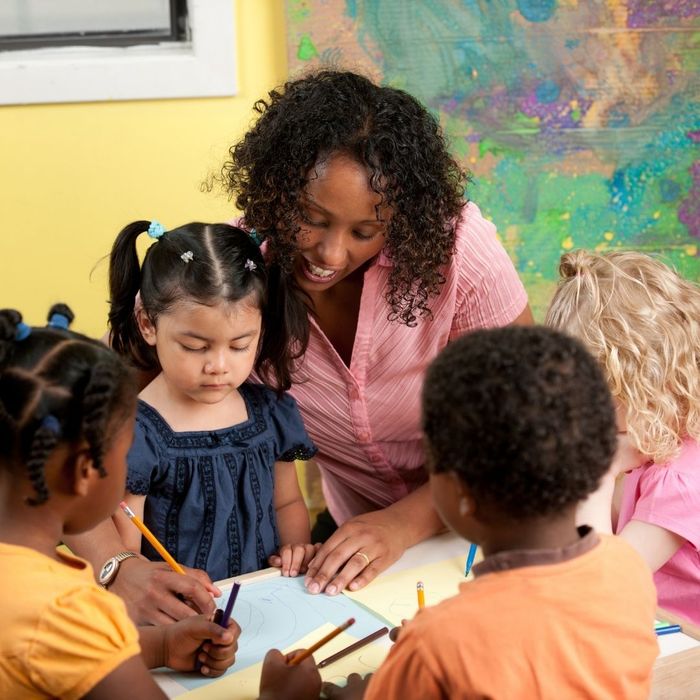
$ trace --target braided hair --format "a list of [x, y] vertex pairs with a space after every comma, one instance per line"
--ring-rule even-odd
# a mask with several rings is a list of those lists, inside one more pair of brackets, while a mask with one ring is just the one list
[[0, 310], [0, 467], [23, 474], [32, 484], [35, 493], [27, 502], [32, 505], [41, 505], [50, 497], [44, 473], [47, 460], [58, 445], [87, 443], [94, 467], [104, 476], [103, 458], [117, 427], [133, 408], [136, 394], [136, 386], [130, 370], [114, 352], [98, 342], [68, 330], [74, 316], [66, 305], [56, 304], [49, 313], [49, 325], [45, 328], [28, 328], [18, 311], [9, 309]]

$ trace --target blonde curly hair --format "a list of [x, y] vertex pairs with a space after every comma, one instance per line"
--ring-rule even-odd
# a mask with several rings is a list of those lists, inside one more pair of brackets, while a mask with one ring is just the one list
[[700, 440], [700, 287], [684, 279], [668, 266], [645, 254], [634, 252], [611, 252], [598, 254], [579, 249], [561, 256], [559, 271], [561, 278], [546, 315], [545, 324], [578, 337], [595, 356], [605, 372], [613, 396], [626, 409], [627, 431], [637, 449], [661, 465], [677, 457], [684, 437]]

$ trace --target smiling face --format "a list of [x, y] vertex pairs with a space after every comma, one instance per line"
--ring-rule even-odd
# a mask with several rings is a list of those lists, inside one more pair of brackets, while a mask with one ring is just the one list
[[251, 295], [235, 303], [225, 302], [210, 306], [188, 301], [179, 302], [157, 318], [154, 326], [142, 311], [139, 315], [139, 323], [143, 337], [148, 344], [155, 347], [165, 381], [178, 398], [199, 403], [214, 404], [228, 397], [248, 378], [254, 365], [261, 332], [262, 319], [255, 295]]
[[387, 207], [379, 207], [381, 196], [370, 189], [366, 168], [347, 155], [337, 154], [315, 165], [311, 171], [301, 204], [303, 218], [298, 222], [301, 228], [297, 245], [299, 253], [295, 262], [295, 275], [300, 287], [311, 294], [326, 290], [353, 273], [378, 254], [384, 246], [386, 228], [391, 212]]

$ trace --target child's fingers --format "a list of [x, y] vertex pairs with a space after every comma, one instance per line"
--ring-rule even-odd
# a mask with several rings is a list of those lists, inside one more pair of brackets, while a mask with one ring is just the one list
[[292, 549], [289, 570], [289, 575], [292, 577], [299, 575], [307, 556], [307, 545], [295, 545]]
[[277, 554], [273, 555], [271, 555], [268, 559], [268, 563], [273, 567], [281, 567], [281, 563], [282, 563], [281, 557]]

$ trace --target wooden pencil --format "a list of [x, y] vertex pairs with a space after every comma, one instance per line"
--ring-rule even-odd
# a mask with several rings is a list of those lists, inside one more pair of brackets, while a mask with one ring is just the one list
[[384, 627], [376, 631], [357, 641], [340, 651], [323, 660], [317, 664], [317, 668], [322, 668], [350, 654], [385, 635], [389, 631], [387, 627]]
[[351, 618], [333, 630], [320, 640], [307, 649], [302, 651], [294, 657], [288, 662], [288, 665], [293, 666], [297, 665], [310, 656], [317, 650], [355, 623], [355, 618]]
[[185, 575], [185, 571], [170, 554], [150, 530], [133, 512], [123, 500], [120, 505], [125, 514], [129, 517], [133, 524], [137, 527], [156, 550], [160, 554], [164, 561], [168, 563], [173, 570], [180, 574]]

